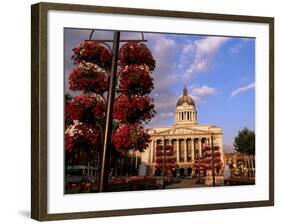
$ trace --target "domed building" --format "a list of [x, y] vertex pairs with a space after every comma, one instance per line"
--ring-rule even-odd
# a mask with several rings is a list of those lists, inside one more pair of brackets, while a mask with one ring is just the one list
[[211, 144], [211, 140], [213, 135], [213, 144], [220, 147], [219, 148], [221, 155], [221, 161], [223, 161], [223, 148], [222, 137], [223, 133], [221, 128], [214, 125], [200, 124], [198, 122], [198, 115], [195, 101], [188, 93], [186, 85], [183, 90], [183, 95], [175, 103], [176, 108], [175, 113], [175, 123], [171, 126], [156, 126], [148, 130], [151, 137], [151, 141], [148, 148], [140, 155], [143, 166], [145, 165], [148, 168], [146, 173], [149, 175], [154, 175], [156, 168], [156, 146], [160, 144], [161, 146], [165, 141], [165, 145], [172, 145], [174, 150], [174, 155], [176, 159], [176, 167], [174, 170], [174, 175], [187, 176], [191, 176], [195, 174], [194, 169], [194, 160], [197, 156], [201, 156], [205, 144]]

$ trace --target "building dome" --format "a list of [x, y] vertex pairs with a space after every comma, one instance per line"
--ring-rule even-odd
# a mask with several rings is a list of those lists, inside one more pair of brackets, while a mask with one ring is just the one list
[[195, 107], [195, 103], [192, 97], [189, 96], [188, 93], [186, 86], [185, 86], [183, 90], [183, 94], [178, 100], [176, 106], [180, 106], [184, 104], [184, 103], [188, 103], [186, 104], [191, 105]]
[[178, 100], [176, 105], [175, 120], [175, 124], [178, 125], [196, 124], [197, 122], [197, 112], [193, 98], [188, 95], [188, 91], [186, 85], [183, 90], [183, 94]]

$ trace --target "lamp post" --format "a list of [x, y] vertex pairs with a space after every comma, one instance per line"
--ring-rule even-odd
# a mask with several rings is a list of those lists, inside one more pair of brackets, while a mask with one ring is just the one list
[[116, 90], [116, 76], [118, 64], [118, 60], [119, 42], [148, 42], [144, 38], [143, 32], [141, 32], [141, 39], [126, 39], [120, 40], [120, 31], [114, 31], [114, 35], [113, 39], [92, 39], [95, 29], [91, 33], [88, 39], [84, 41], [93, 41], [104, 44], [111, 50], [111, 47], [109, 43], [112, 43], [112, 62], [111, 71], [109, 79], [109, 88], [107, 98], [106, 116], [105, 121], [105, 126], [102, 138], [103, 138], [103, 144], [102, 148], [101, 157], [99, 187], [99, 192], [103, 192], [107, 191], [108, 179], [109, 174], [110, 156], [111, 141], [112, 129], [112, 120], [113, 122], [112, 116], [113, 106], [114, 104], [115, 92], [120, 91], [118, 92], [123, 92], [126, 90]]
[[112, 65], [110, 78], [109, 83], [109, 89], [107, 99], [107, 107], [106, 116], [105, 127], [104, 138], [102, 154], [101, 163], [100, 181], [99, 184], [99, 192], [102, 192], [107, 191], [107, 186], [109, 170], [110, 152], [110, 143], [111, 145], [110, 139], [112, 131], [112, 116], [111, 116], [113, 109], [114, 97], [115, 97], [116, 75], [117, 70], [118, 52], [119, 48], [120, 32], [115, 30], [114, 34], [113, 47], [113, 52]]
[[[108, 39], [104, 40], [94, 40], [94, 41], [102, 43], [106, 45], [110, 50], [110, 45], [106, 42], [113, 42], [113, 46], [112, 51], [113, 54], [112, 61], [111, 73], [109, 81], [109, 88], [107, 98], [107, 104], [106, 113], [105, 126], [103, 138], [103, 144], [101, 158], [100, 176], [99, 185], [99, 192], [103, 192], [107, 191], [108, 179], [109, 174], [110, 156], [111, 141], [112, 127], [112, 114], [113, 108], [116, 89], [116, 76], [118, 64], [118, 60], [119, 42], [147, 42], [147, 40], [144, 40], [144, 36], [142, 32], [141, 33], [142, 39], [135, 40], [131, 39], [120, 40], [120, 31], [114, 31], [114, 35], [113, 40]], [[95, 30], [92, 30], [88, 41], [93, 41], [92, 36]]]
[[215, 169], [214, 164], [215, 166], [214, 161], [214, 146], [213, 139], [214, 141], [213, 132], [211, 135], [211, 146], [212, 160], [212, 173], [213, 185], [215, 188]]
[[165, 139], [165, 135], [163, 138], [163, 189], [165, 189], [165, 182], [166, 168], [166, 148]]

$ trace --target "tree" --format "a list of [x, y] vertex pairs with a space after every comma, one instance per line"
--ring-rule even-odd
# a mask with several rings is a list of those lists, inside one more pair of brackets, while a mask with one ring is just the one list
[[239, 131], [237, 136], [235, 138], [234, 142], [234, 146], [235, 150], [239, 152], [248, 154], [253, 155], [255, 154], [255, 132], [245, 127], [245, 128]]

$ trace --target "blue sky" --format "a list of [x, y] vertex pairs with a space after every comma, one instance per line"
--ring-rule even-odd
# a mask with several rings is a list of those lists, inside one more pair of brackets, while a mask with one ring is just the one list
[[[172, 125], [174, 122], [174, 114], [176, 107], [176, 100], [181, 96], [184, 85], [187, 84], [188, 91], [195, 101], [198, 113], [198, 121], [202, 124], [209, 124], [222, 127], [224, 135], [223, 140], [226, 151], [231, 151], [234, 138], [240, 129], [247, 127], [253, 130], [255, 129], [255, 39], [249, 38], [207, 36], [195, 35], [185, 35], [146, 33], [144, 35], [148, 45], [156, 61], [156, 68], [152, 75], [154, 79], [154, 89], [150, 95], [153, 97], [157, 114], [150, 124], [151, 126], [160, 125]], [[72, 63], [70, 59], [72, 54], [71, 49], [81, 41], [88, 38], [90, 30], [65, 29], [65, 79], [67, 80], [69, 74], [73, 67]], [[94, 35], [95, 38], [112, 38], [112, 32], [108, 31], [97, 31]], [[139, 38], [141, 34], [132, 32], [122, 32], [120, 38]], [[66, 89], [68, 89], [68, 85], [66, 80]]]

